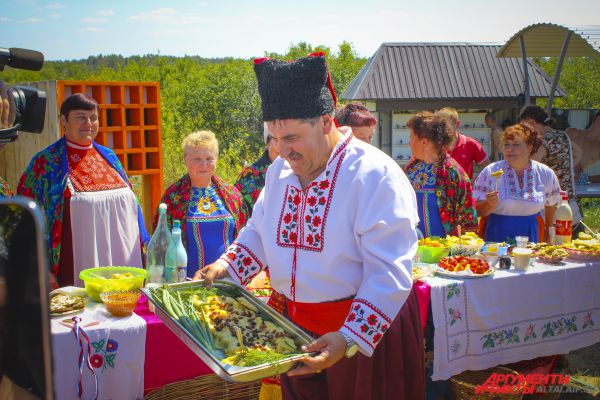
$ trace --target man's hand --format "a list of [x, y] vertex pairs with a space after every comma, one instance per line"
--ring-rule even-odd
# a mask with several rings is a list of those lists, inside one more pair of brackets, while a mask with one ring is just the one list
[[298, 368], [288, 371], [288, 376], [295, 376], [313, 373], [317, 373], [324, 369], [332, 366], [344, 357], [346, 349], [346, 342], [343, 336], [340, 332], [331, 332], [326, 334], [309, 344], [302, 347], [303, 352], [311, 352], [320, 351], [320, 354], [313, 357], [308, 356], [300, 361], [305, 364]]
[[226, 268], [219, 263], [215, 262], [215, 263], [210, 264], [199, 270], [194, 274], [193, 280], [197, 280], [204, 279], [207, 287], [210, 287], [215, 279], [221, 278], [226, 276], [227, 274]]

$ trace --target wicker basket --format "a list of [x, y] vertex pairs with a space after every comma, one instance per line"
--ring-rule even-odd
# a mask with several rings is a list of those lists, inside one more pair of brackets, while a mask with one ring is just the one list
[[178, 382], [166, 385], [147, 394], [143, 399], [148, 400], [194, 399], [228, 400], [258, 400], [261, 387], [261, 381], [245, 383], [233, 383], [225, 381], [213, 374], [195, 378], [190, 380]]
[[504, 374], [518, 374], [518, 372], [508, 368], [498, 366], [490, 369], [479, 371], [466, 371], [460, 374], [454, 376], [450, 379], [452, 399], [461, 400], [497, 399], [506, 400], [521, 400], [523, 396], [522, 390], [515, 393], [480, 393], [476, 394], [476, 387], [486, 382], [493, 373]]

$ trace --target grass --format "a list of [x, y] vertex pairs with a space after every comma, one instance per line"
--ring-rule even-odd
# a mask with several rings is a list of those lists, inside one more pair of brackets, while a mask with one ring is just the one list
[[583, 209], [584, 222], [592, 229], [598, 233], [600, 230], [600, 199], [595, 198], [593, 199], [589, 198], [581, 199], [581, 205]]

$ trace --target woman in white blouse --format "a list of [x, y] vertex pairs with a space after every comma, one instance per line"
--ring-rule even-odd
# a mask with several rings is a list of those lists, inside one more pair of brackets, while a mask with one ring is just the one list
[[489, 165], [480, 173], [475, 182], [473, 194], [478, 215], [482, 217], [480, 224], [480, 232], [486, 241], [502, 242], [508, 240], [514, 240], [515, 236], [528, 236], [530, 241], [536, 242], [543, 241], [547, 234], [547, 229], [544, 222], [553, 223], [556, 206], [561, 200], [559, 180], [553, 170], [547, 166], [530, 158], [536, 152], [542, 142], [540, 134], [535, 130], [524, 124], [509, 126], [502, 134], [504, 159]]

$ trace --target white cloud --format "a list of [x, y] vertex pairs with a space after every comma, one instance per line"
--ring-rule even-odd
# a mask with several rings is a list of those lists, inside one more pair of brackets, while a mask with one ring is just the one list
[[55, 14], [57, 13], [48, 15], [49, 18], [56, 19], [62, 18], [62, 15], [60, 14]]
[[64, 4], [60, 3], [52, 3], [47, 5], [46, 8], [55, 9], [59, 9], [66, 8], [66, 6]]
[[22, 21], [25, 23], [31, 24], [35, 24], [43, 22], [44, 20], [39, 18], [33, 17], [31, 17], [24, 20]]
[[96, 27], [84, 27], [86, 28], [82, 28], [81, 31], [86, 32], [91, 32], [95, 33], [100, 32], [105, 32], [106, 30], [102, 28]]
[[135, 15], [129, 17], [130, 20], [141, 22], [168, 23], [172, 23], [175, 22], [175, 17], [177, 13], [174, 8], [160, 8], [151, 11]]
[[107, 22], [107, 19], [105, 18], [101, 18], [87, 17], [83, 19], [82, 22], [87, 23], [102, 23]]
[[4, 17], [0, 17], [0, 22], [10, 22], [11, 20], [11, 19]]
[[97, 13], [98, 16], [110, 16], [114, 15], [114, 11], [112, 9], [109, 9], [105, 10], [99, 10]]

